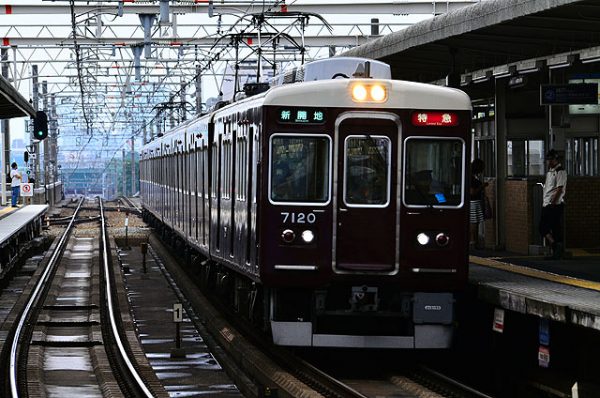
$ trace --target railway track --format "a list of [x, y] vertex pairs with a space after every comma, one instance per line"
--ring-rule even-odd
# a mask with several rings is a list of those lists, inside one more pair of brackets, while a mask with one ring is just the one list
[[103, 204], [99, 204], [100, 221], [98, 229], [94, 233], [78, 234], [75, 221], [84, 203], [81, 199], [69, 223], [42, 263], [43, 271], [36, 273], [39, 277], [15, 317], [14, 326], [3, 346], [2, 374], [4, 389], [2, 396], [11, 397], [46, 396], [85, 396], [90, 397], [117, 396], [140, 397], [167, 396], [164, 392], [148, 386], [136, 361], [132, 359], [128, 345], [123, 336], [127, 334], [121, 330], [114, 300], [112, 267]]
[[[191, 281], [194, 277], [180, 268], [177, 261], [157, 239], [151, 238], [149, 253], [167, 274], [167, 278], [179, 294], [180, 299], [193, 322], [202, 322], [202, 327], [209, 331], [215, 341], [246, 374], [258, 387], [240, 388], [246, 391], [254, 391], [255, 396], [263, 396], [268, 393], [286, 397], [316, 397], [349, 398], [419, 397], [434, 398], [448, 397], [457, 398], [490, 398], [489, 396], [440, 373], [424, 367], [414, 367], [396, 371], [398, 367], [391, 365], [388, 369], [384, 363], [377, 370], [369, 369], [369, 376], [359, 377], [348, 377], [342, 372], [322, 370], [318, 362], [305, 360], [290, 350], [280, 348], [264, 341], [263, 336], [248, 326], [236, 320], [236, 315], [204, 296], [198, 287]], [[360, 372], [361, 361], [345, 357], [340, 357], [340, 367], [346, 368], [354, 363]], [[332, 357], [339, 351], [327, 351]], [[222, 364], [227, 365], [227, 360], [219, 359]], [[403, 354], [397, 354], [396, 358], [403, 358]], [[371, 376], [374, 372], [378, 377]]]

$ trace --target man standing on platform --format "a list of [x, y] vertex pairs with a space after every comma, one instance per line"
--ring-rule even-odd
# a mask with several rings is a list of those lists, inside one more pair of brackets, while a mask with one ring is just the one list
[[17, 202], [19, 197], [20, 191], [20, 186], [22, 179], [22, 177], [17, 168], [18, 167], [16, 162], [11, 163], [11, 170], [10, 174], [11, 180], [12, 200], [11, 203], [12, 207], [17, 207]]
[[548, 163], [548, 170], [543, 188], [543, 205], [539, 227], [539, 231], [543, 238], [545, 238], [552, 247], [552, 259], [558, 259], [562, 258], [564, 252], [563, 231], [563, 227], [562, 223], [564, 211], [564, 197], [566, 189], [567, 179], [567, 174], [563, 167], [559, 161], [558, 153], [552, 148], [547, 154], [545, 159]]

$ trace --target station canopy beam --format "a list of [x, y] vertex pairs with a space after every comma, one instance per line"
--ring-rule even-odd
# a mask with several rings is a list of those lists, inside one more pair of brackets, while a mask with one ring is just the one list
[[448, 74], [450, 57], [453, 57], [458, 70], [474, 71], [536, 58], [549, 57], [554, 54], [570, 52], [598, 46], [597, 34], [600, 30], [600, 3], [596, 0], [497, 0], [483, 1], [476, 5], [428, 20], [369, 42], [364, 45], [346, 51], [344, 55], [369, 57], [393, 64], [392, 72], [393, 78], [430, 82], [442, 79]]

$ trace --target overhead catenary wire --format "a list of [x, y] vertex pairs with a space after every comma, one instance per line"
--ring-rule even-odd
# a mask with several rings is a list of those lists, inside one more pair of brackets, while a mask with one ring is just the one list
[[[224, 46], [216, 51], [213, 46], [208, 55], [200, 63], [198, 71], [188, 80], [181, 83], [179, 89], [168, 95], [166, 103], [172, 103], [178, 97], [191, 85], [195, 83], [206, 71], [212, 70], [219, 60], [232, 51], [228, 46]], [[275, 7], [285, 4], [283, 0], [275, 0], [269, 6], [265, 0], [258, 1], [251, 1], [245, 10], [240, 10], [243, 14], [236, 23], [230, 26], [226, 33], [233, 31], [246, 16], [252, 15], [251, 19], [237, 34], [241, 37], [257, 27], [257, 15], [264, 14], [269, 15]], [[150, 120], [136, 121], [136, 129], [130, 134], [123, 134], [121, 143], [117, 145], [111, 158], [105, 163], [105, 167], [97, 176], [93, 184], [97, 184], [100, 178], [113, 163], [118, 153], [128, 145], [131, 139], [139, 137], [143, 130], [163, 115], [158, 111]], [[74, 0], [70, 0], [72, 15], [72, 24], [74, 40], [78, 62], [78, 77], [80, 84], [81, 101], [84, 115], [88, 113], [84, 111], [88, 106], [84, 100], [85, 94], [81, 69], [81, 62], [80, 55], [77, 55], [79, 48], [76, 41], [76, 37], [74, 5]], [[168, 76], [165, 75], [157, 82], [151, 95], [152, 99], [159, 95], [165, 95], [160, 90]], [[91, 134], [87, 141], [78, 153], [76, 166], [69, 175], [70, 179], [77, 170], [82, 158], [81, 154], [92, 140]], [[123, 102], [114, 113], [112, 119], [114, 120], [123, 112]], [[106, 135], [110, 135], [112, 129], [103, 123], [101, 127]], [[137, 94], [145, 89], [141, 86], [137, 86], [133, 89]], [[91, 129], [89, 119], [85, 118], [87, 131]], [[260, 7], [261, 13], [252, 13], [256, 6]], [[177, 60], [176, 66], [181, 62], [186, 60]], [[119, 75], [122, 79], [121, 71], [119, 68]], [[108, 140], [102, 143], [103, 148]], [[258, 27], [262, 24], [260, 19]], [[151, 102], [148, 98], [147, 102]]]

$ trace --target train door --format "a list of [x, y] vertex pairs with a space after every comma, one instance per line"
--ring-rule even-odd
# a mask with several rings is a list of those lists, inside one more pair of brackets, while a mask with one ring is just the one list
[[398, 118], [391, 114], [353, 112], [342, 115], [336, 122], [336, 169], [334, 227], [334, 269], [339, 273], [356, 272], [372, 272], [389, 273], [396, 272], [398, 268], [398, 207], [397, 192], [399, 171], [397, 158], [400, 127]]

